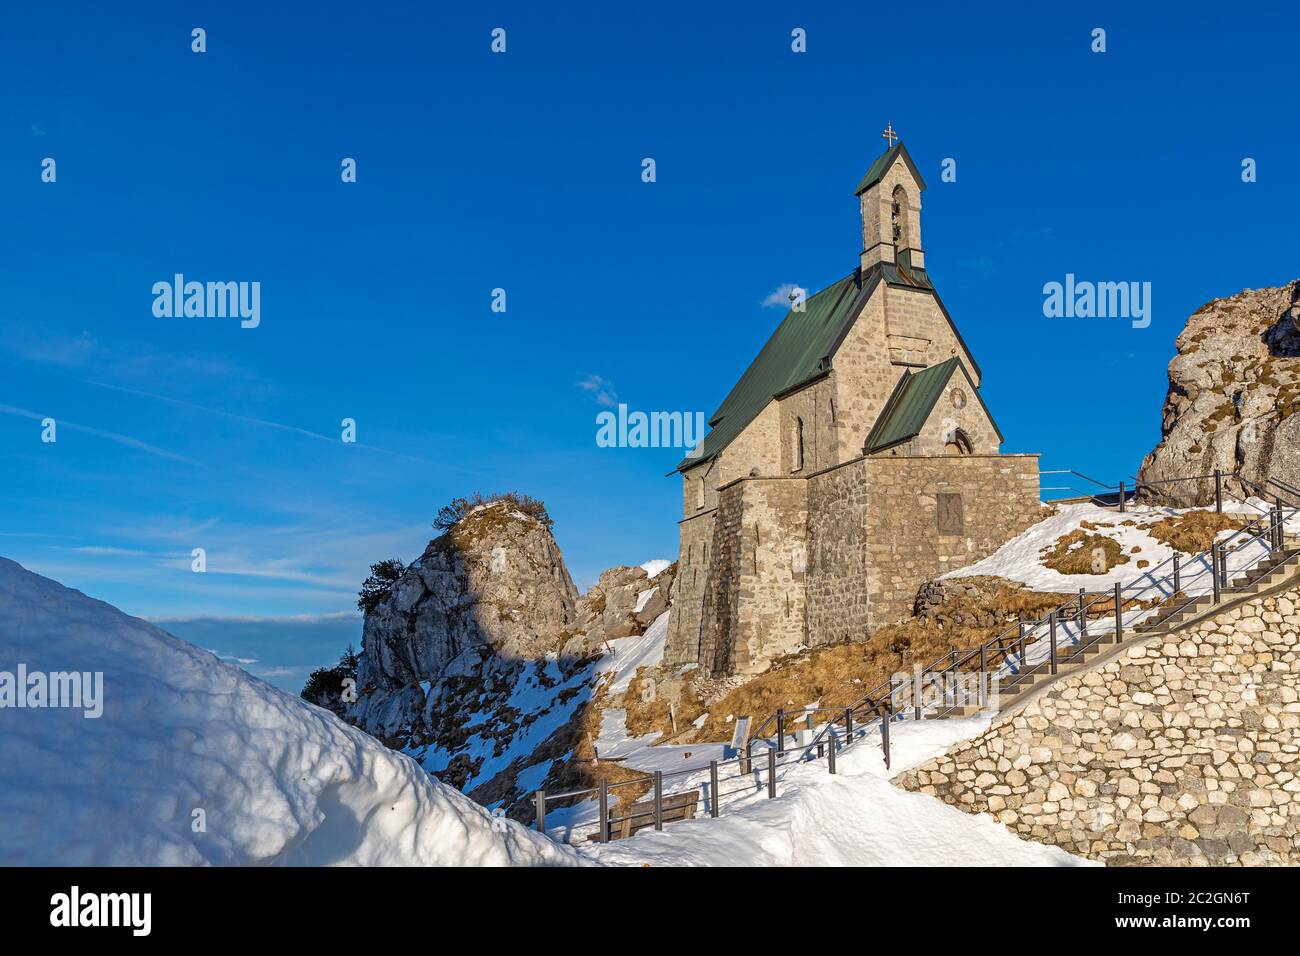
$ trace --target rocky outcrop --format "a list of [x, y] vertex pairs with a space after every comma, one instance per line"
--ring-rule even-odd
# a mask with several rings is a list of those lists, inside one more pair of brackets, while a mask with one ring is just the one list
[[364, 621], [362, 653], [357, 668], [357, 699], [348, 708], [345, 719], [419, 761], [430, 772], [484, 804], [499, 806], [513, 815], [530, 812], [524, 791], [542, 784], [582, 782], [581, 767], [574, 769], [574, 753], [599, 725], [599, 711], [593, 709], [599, 676], [595, 663], [611, 640], [640, 635], [667, 609], [676, 570], [672, 565], [652, 576], [642, 567], [617, 567], [605, 572], [586, 594], [579, 596], [548, 526], [507, 499], [476, 506], [438, 538], [398, 578]]
[[601, 652], [606, 641], [642, 634], [653, 621], [669, 608], [676, 567], [672, 565], [652, 577], [643, 567], [620, 566], [605, 571], [588, 593], [579, 600], [577, 619], [572, 636], [564, 643], [563, 654], [567, 657], [582, 657]]
[[426, 696], [419, 684], [450, 678], [478, 678], [486, 670], [500, 670], [511, 662], [536, 659], [560, 648], [562, 635], [575, 624], [579, 596], [548, 527], [502, 500], [476, 508], [432, 542], [393, 585], [387, 597], [366, 617], [357, 679], [359, 699], [349, 712], [349, 719], [368, 731], [387, 738], [419, 714]]
[[555, 649], [558, 634], [573, 623], [579, 596], [550, 531], [537, 520], [512, 509], [507, 502], [495, 502], [474, 510], [444, 534], [432, 540], [365, 622], [359, 685], [391, 688], [445, 676], [468, 676], [477, 672], [488, 655], [508, 659], [533, 659]]
[[[1178, 353], [1169, 365], [1169, 387], [1163, 411], [1162, 440], [1143, 462], [1138, 478], [1151, 483], [1219, 471], [1238, 471], [1261, 485], [1270, 477], [1300, 488], [1300, 307], [1299, 280], [1280, 288], [1247, 290], [1229, 298], [1213, 300], [1193, 314], [1176, 341]], [[1154, 486], [1171, 502], [1180, 505], [1205, 504], [1212, 500], [1213, 480]]]

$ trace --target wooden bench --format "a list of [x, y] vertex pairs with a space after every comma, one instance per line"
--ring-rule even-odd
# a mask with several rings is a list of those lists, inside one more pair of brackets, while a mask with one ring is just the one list
[[[636, 802], [627, 807], [617, 806], [608, 809], [609, 840], [625, 839], [644, 829], [653, 828], [655, 817], [653, 799]], [[664, 796], [662, 802], [662, 818], [664, 823], [694, 819], [700, 795], [698, 789]], [[599, 841], [599, 832], [588, 837], [589, 841]]]

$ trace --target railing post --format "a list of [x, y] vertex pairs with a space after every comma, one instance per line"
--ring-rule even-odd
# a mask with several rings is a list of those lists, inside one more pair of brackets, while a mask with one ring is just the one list
[[710, 761], [710, 816], [716, 819], [719, 815], [719, 783], [718, 764], [717, 760]]
[[1087, 633], [1086, 593], [1084, 588], [1079, 588], [1079, 600], [1078, 621], [1080, 640], [1086, 639]]
[[988, 668], [987, 655], [987, 644], [982, 644], [980, 648], [980, 672], [978, 684], [978, 706], [983, 707], [988, 706], [988, 685], [986, 684]]
[[745, 775], [750, 774], [752, 767], [752, 740], [747, 740], [742, 752], [743, 754], [740, 760], [740, 774]]
[[1054, 675], [1057, 674], [1058, 667], [1057, 650], [1057, 614], [1054, 609], [1049, 615], [1050, 653], [1050, 673]]
[[778, 709], [777, 716], [778, 756], [785, 756], [784, 746], [785, 728], [785, 718], [783, 709]]
[[1023, 612], [1017, 612], [1018, 626], [1019, 660], [1018, 671], [1024, 669], [1026, 649], [1025, 644], [1025, 637]]
[[540, 789], [535, 792], [535, 805], [536, 825], [539, 833], [545, 834], [546, 830], [546, 798], [544, 790]]
[[1280, 499], [1274, 508], [1272, 521], [1273, 545], [1275, 551], [1282, 551], [1284, 543], [1283, 525], [1284, 519]]
[[771, 800], [776, 797], [776, 751], [770, 748], [768, 750], [768, 796]]
[[1116, 639], [1117, 644], [1122, 643], [1123, 639], [1123, 610], [1122, 589], [1120, 584], [1116, 581], [1114, 588]]
[[1181, 577], [1180, 558], [1179, 553], [1175, 551], [1173, 557], [1173, 594], [1181, 593]]
[[952, 697], [952, 704], [955, 708], [958, 704], [958, 688], [957, 649], [954, 647], [952, 651], [952, 660], [950, 681]]
[[892, 698], [887, 702], [882, 726], [882, 746], [884, 753], [884, 761], [887, 771], [890, 767], [890, 725], [893, 714]]
[[1118, 509], [1120, 513], [1125, 513], [1126, 509], [1126, 487], [1124, 481], [1119, 481], [1119, 500]]
[[853, 730], [853, 712], [852, 707], [847, 707], [845, 713], [846, 746], [851, 742]]
[[654, 829], [660, 832], [663, 828], [663, 794], [662, 771], [656, 770], [654, 773]]
[[834, 744], [833, 737], [830, 742], [830, 746], [827, 757], [828, 763], [828, 772], [833, 775], [836, 774], [836, 750]]
[[608, 797], [608, 781], [602, 780], [599, 786], [599, 796], [598, 800], [599, 810], [599, 832], [598, 843], [609, 843]]
[[1215, 605], [1220, 603], [1222, 598], [1222, 584], [1219, 565], [1221, 560], [1220, 547], [1216, 542], [1211, 549], [1212, 574], [1213, 590], [1213, 597]]
[[1216, 508], [1216, 513], [1222, 513], [1223, 507], [1223, 495], [1222, 474], [1221, 470], [1216, 468], [1214, 472], [1215, 486]]

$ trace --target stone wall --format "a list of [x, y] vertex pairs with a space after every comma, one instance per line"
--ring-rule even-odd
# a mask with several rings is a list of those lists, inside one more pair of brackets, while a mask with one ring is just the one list
[[925, 457], [877, 457], [862, 459], [868, 494], [864, 531], [867, 571], [865, 584], [872, 627], [909, 616], [919, 586], [925, 581], [983, 558], [1041, 518], [1037, 455], [974, 455]]
[[[832, 377], [828, 376], [779, 399], [781, 447], [779, 475], [798, 474], [804, 476], [836, 464], [838, 460], [834, 398], [834, 385]], [[803, 455], [801, 467], [798, 458], [798, 421], [802, 421]]]
[[743, 498], [744, 482], [735, 482], [718, 489], [718, 506], [713, 523], [709, 552], [709, 564], [702, 600], [697, 660], [701, 668], [708, 674], [731, 673], [738, 622], [741, 580], [748, 551], [743, 532]]
[[664, 655], [668, 664], [696, 660], [705, 672], [716, 675], [753, 672], [764, 669], [771, 659], [793, 652], [806, 644], [806, 627], [804, 582], [807, 559], [807, 481], [795, 478], [747, 478], [722, 487], [708, 551], [709, 557], [701, 599], [695, 657], [689, 657], [690, 611], [677, 615], [678, 641]]
[[928, 367], [941, 363], [955, 356], [960, 357], [977, 385], [981, 384], [979, 374], [969, 353], [959, 340], [934, 294], [927, 290], [896, 286], [886, 286], [883, 298], [886, 316], [885, 333], [892, 339], [900, 335], [928, 341], [929, 345], [918, 354], [912, 349], [913, 359]]
[[902, 374], [903, 368], [891, 365], [886, 347], [884, 283], [870, 297], [833, 356], [833, 371], [837, 425], [837, 461], [843, 463], [862, 456], [866, 438]]
[[669, 667], [699, 661], [703, 602], [710, 573], [710, 555], [716, 511], [712, 509], [683, 520], [679, 525], [679, 546], [678, 569], [673, 586], [673, 600], [663, 660]]
[[1061, 679], [1016, 713], [1001, 717], [983, 734], [900, 778], [901, 786], [935, 795], [970, 813], [988, 812], [1019, 835], [1112, 864], [1207, 865], [1300, 864], [1300, 655], [1300, 584], [1293, 580], [1288, 590], [1252, 599], [1172, 637], [1136, 642], [1094, 669]]
[[729, 673], [751, 673], [765, 669], [771, 660], [794, 652], [807, 644], [805, 585], [807, 562], [808, 482], [800, 478], [749, 479], [742, 482], [743, 502], [742, 539], [747, 549], [740, 563], [738, 626]]
[[809, 482], [808, 571], [806, 582], [807, 622], [810, 643], [818, 645], [865, 639], [869, 626], [869, 605], [866, 589], [866, 546], [865, 527], [868, 491], [865, 469], [860, 460], [812, 477]]

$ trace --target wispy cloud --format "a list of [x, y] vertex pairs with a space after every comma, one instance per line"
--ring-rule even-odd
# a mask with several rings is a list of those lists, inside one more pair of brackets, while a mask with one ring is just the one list
[[797, 292], [801, 292], [806, 295], [806, 290], [794, 283], [786, 283], [779, 286], [761, 302], [762, 307], [790, 309], [791, 305], [791, 295]]
[[92, 334], [86, 330], [75, 336], [67, 336], [51, 334], [28, 338], [14, 342], [11, 349], [16, 355], [24, 360], [67, 367], [79, 367], [87, 363], [98, 347], [98, 343]]
[[607, 407], [614, 407], [618, 402], [618, 397], [611, 382], [599, 375], [591, 374], [576, 383], [576, 387], [588, 393], [597, 404]]
[[[145, 619], [154, 624], [175, 623], [194, 623], [198, 622], [223, 623], [284, 625], [315, 624], [334, 621], [361, 620], [362, 616], [358, 610], [311, 614], [275, 615], [215, 615], [211, 614], [150, 616]], [[213, 649], [212, 653], [224, 656]]]
[[[91, 380], [87, 384], [205, 414], [217, 416], [242, 423], [281, 431], [339, 446], [344, 446], [340, 435], [331, 435], [315, 432], [298, 426], [231, 412], [143, 390]], [[462, 471], [473, 474], [477, 472], [451, 465], [444, 461], [439, 462], [361, 442], [350, 443], [351, 447], [359, 448], [421, 464]]]
[[242, 665], [250, 665], [258, 663], [258, 658], [246, 658], [240, 657], [231, 653], [209, 648], [207, 650], [215, 656], [226, 662], [235, 663]]
[[182, 455], [149, 444], [133, 437], [80, 424], [52, 416], [41, 415], [26, 409], [0, 403], [0, 413], [41, 421], [46, 417], [54, 417], [59, 429], [68, 429], [88, 434], [163, 458], [201, 467], [200, 463]]

